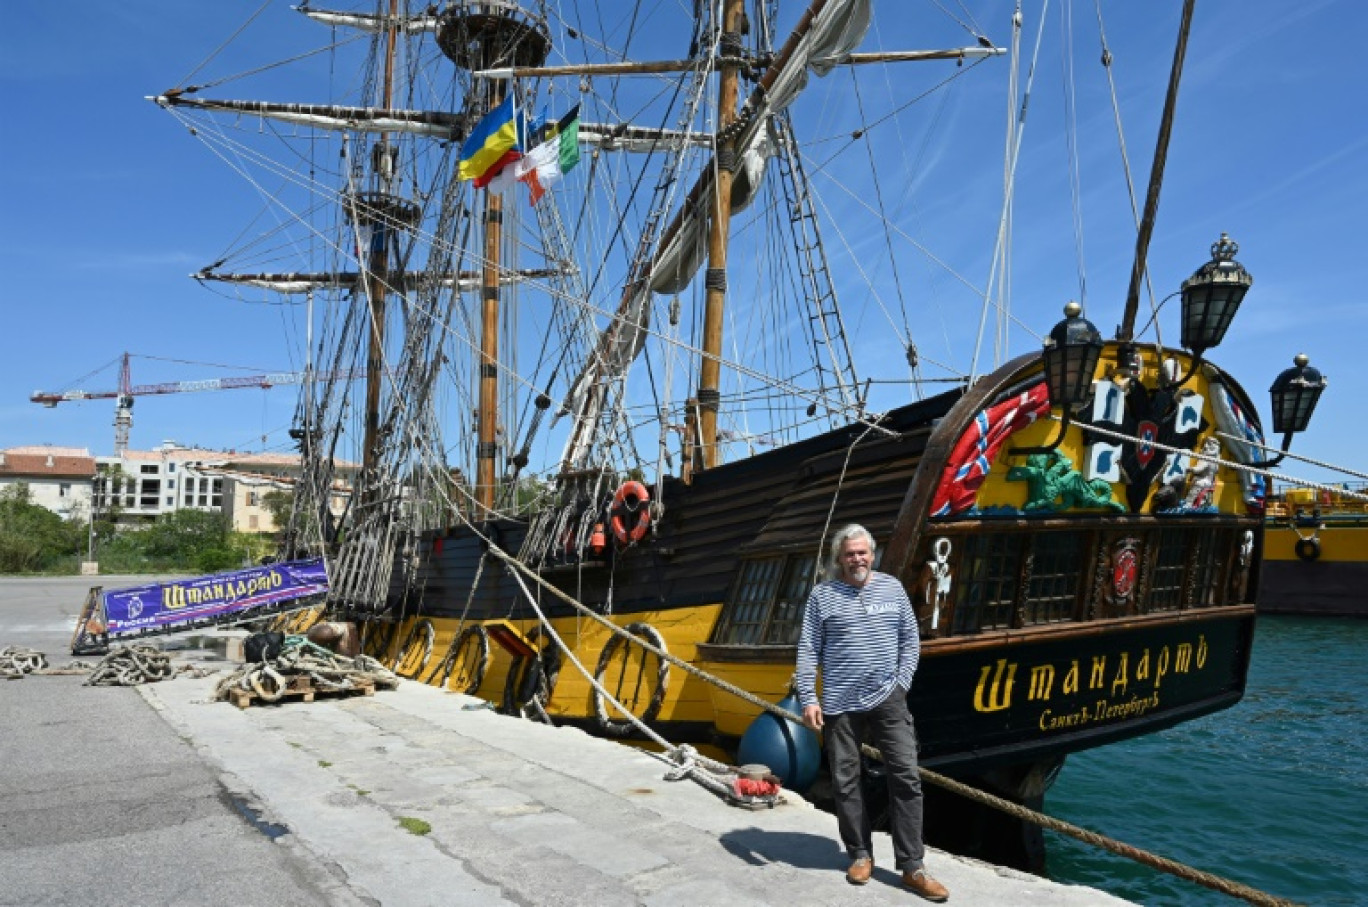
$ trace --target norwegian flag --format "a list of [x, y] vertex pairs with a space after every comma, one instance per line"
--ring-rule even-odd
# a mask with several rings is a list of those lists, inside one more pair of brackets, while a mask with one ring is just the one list
[[977, 492], [990, 470], [992, 461], [1006, 439], [1018, 430], [1031, 424], [1050, 409], [1047, 387], [1043, 381], [1020, 394], [979, 412], [971, 425], [956, 443], [945, 467], [932, 503], [932, 517], [948, 516], [970, 508], [975, 502]]

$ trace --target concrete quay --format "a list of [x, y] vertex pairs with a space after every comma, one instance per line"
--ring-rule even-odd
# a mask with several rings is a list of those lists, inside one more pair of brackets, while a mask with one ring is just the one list
[[[787, 792], [788, 804], [756, 813], [727, 805], [693, 781], [664, 781], [669, 766], [657, 756], [570, 729], [552, 727], [498, 715], [479, 700], [412, 682], [373, 695], [239, 708], [207, 701], [216, 678], [173, 680], [140, 688], [142, 695], [200, 755], [223, 773], [226, 786], [244, 793], [265, 827], [282, 830], [332, 874], [353, 903], [395, 905], [759, 905], [907, 904], [921, 901], [899, 885], [887, 835], [877, 835], [875, 877], [859, 889], [845, 883], [834, 818]], [[927, 866], [952, 892], [952, 901], [981, 905], [1093, 905], [1126, 903], [1097, 890], [1065, 885], [933, 850]], [[413, 818], [429, 825], [429, 834], [412, 834], [402, 822]]]
[[[80, 676], [34, 676], [0, 683], [0, 898], [0, 905], [71, 907], [298, 905], [688, 905], [869, 905], [923, 903], [899, 884], [887, 835], [875, 835], [875, 878], [863, 888], [847, 885], [833, 817], [786, 791], [789, 804], [758, 813], [730, 807], [693, 781], [666, 781], [667, 764], [652, 754], [582, 733], [497, 715], [478, 700], [407, 681], [391, 692], [246, 708], [209, 700], [217, 680], [240, 659], [240, 630], [148, 639], [184, 662], [220, 673], [129, 688], [84, 687]], [[72, 661], [67, 649], [89, 578], [0, 578], [0, 643], [43, 650], [55, 668]], [[951, 890], [951, 903], [982, 905], [1116, 905], [1127, 903], [1098, 890], [1071, 886], [933, 850], [927, 868]], [[428, 824], [428, 834], [413, 834], [404, 819]]]

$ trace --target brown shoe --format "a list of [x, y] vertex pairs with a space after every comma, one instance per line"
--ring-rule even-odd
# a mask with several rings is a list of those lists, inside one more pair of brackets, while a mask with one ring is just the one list
[[846, 874], [846, 879], [850, 884], [861, 885], [868, 883], [873, 872], [874, 864], [872, 858], [858, 858], [851, 864]]
[[949, 893], [946, 887], [927, 874], [923, 868], [919, 870], [904, 872], [902, 876], [902, 883], [919, 896], [929, 901], [936, 902], [948, 901]]

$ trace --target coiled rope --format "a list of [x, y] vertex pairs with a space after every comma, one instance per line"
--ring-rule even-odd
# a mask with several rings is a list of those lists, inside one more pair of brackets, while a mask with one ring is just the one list
[[48, 663], [44, 653], [26, 647], [16, 646], [7, 646], [0, 650], [0, 677], [7, 679], [21, 679], [28, 674], [47, 668]]
[[[773, 806], [778, 801], [776, 795], [744, 793], [739, 785], [740, 775], [733, 767], [704, 756], [688, 745], [675, 746], [648, 726], [617, 700], [577, 658], [556, 632], [522, 578], [523, 571], [539, 581], [538, 577], [491, 542], [488, 549], [505, 562], [518, 567], [510, 574], [516, 581], [549, 637], [592, 687], [645, 736], [661, 747], [673, 767], [665, 776], [666, 780], [692, 779], [721, 798], [745, 806]], [[626, 638], [637, 641], [660, 656], [663, 651], [630, 633], [622, 633]], [[567, 598], [576, 607], [585, 607]], [[597, 620], [599, 615], [590, 612]]]
[[98, 663], [94, 667], [84, 684], [88, 686], [133, 686], [167, 679], [179, 673], [190, 672], [203, 677], [207, 672], [190, 665], [172, 666], [171, 657], [153, 645], [141, 644], [115, 648]]
[[[1293, 907], [1293, 902], [1126, 844], [982, 791], [920, 766], [919, 773], [923, 779], [980, 803], [999, 809], [1013, 816], [1085, 842], [1175, 876], [1263, 907]], [[779, 718], [802, 725], [802, 717], [709, 674], [609, 621], [549, 583], [529, 568], [487, 539], [488, 550], [514, 569], [511, 574], [518, 583], [544, 625], [550, 625], [521, 578], [526, 575], [552, 594], [620, 636], [624, 637], [683, 670]], [[606, 698], [641, 729], [643, 733], [667, 749], [680, 763], [679, 772], [692, 773], [694, 760], [710, 772], [733, 771], [730, 767], [707, 759], [686, 746], [674, 748], [639, 722], [604, 690]], [[864, 752], [882, 761], [879, 751], [865, 745]], [[695, 771], [695, 778], [712, 790], [718, 789]], [[552, 630], [551, 636], [565, 653], [569, 651]], [[571, 655], [570, 659], [582, 673], [588, 673]]]
[[343, 656], [310, 642], [304, 636], [287, 636], [277, 656], [258, 663], [245, 665], [217, 682], [212, 699], [217, 700], [229, 699], [233, 689], [252, 692], [267, 702], [278, 701], [284, 696], [293, 677], [308, 677], [316, 690], [326, 692], [346, 691], [370, 684], [383, 689], [395, 689], [401, 679], [373, 657], [363, 654], [352, 658]]

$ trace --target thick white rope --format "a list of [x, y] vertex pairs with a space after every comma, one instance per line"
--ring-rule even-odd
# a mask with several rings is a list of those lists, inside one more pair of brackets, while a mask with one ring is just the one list
[[[658, 734], [615, 698], [581, 662], [559, 636], [525, 583], [518, 568], [509, 572], [522, 591], [527, 601], [536, 614], [541, 625], [562, 653], [598, 693], [602, 696], [639, 731], [665, 750], [665, 756], [673, 767], [666, 779], [673, 780], [690, 777], [721, 796], [730, 796], [734, 793], [729, 785], [712, 774], [704, 774], [700, 769], [707, 772], [736, 776], [733, 768], [702, 756], [689, 746], [676, 746]], [[522, 565], [491, 544], [491, 550], [510, 564]]]
[[[1349, 491], [1341, 488], [1274, 472], [1270, 470], [1232, 461], [1190, 450], [1141, 439], [1137, 437], [1092, 425], [1079, 426], [1088, 432], [1132, 444], [1145, 443], [1154, 448], [1166, 452], [1189, 456], [1196, 459], [1271, 479], [1278, 479], [1285, 483], [1334, 493], [1356, 500], [1368, 502], [1368, 494]], [[1247, 444], [1254, 443], [1240, 438], [1230, 438], [1234, 441]], [[1052, 414], [1048, 417], [1056, 421], [1062, 421], [1061, 417]]]
[[1281, 451], [1269, 446], [1233, 436], [1223, 432], [1217, 431], [1218, 436], [1235, 442], [1249, 445], [1274, 454], [1281, 454], [1292, 459], [1315, 466], [1332, 470], [1361, 479], [1368, 479], [1368, 474], [1357, 471], [1286, 451]]

